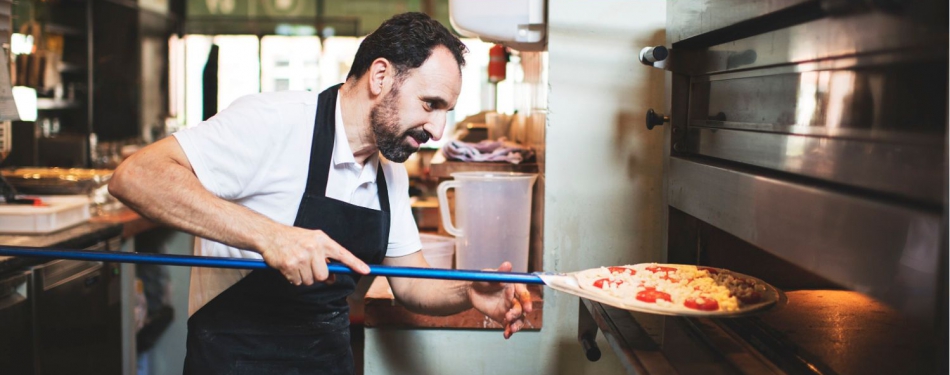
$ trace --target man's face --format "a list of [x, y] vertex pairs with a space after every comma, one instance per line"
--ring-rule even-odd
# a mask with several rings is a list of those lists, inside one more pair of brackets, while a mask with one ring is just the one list
[[434, 49], [430, 57], [418, 68], [410, 70], [396, 80], [389, 92], [371, 109], [370, 119], [377, 146], [384, 157], [395, 162], [403, 162], [423, 144], [430, 139], [441, 139], [444, 130], [447, 112], [453, 109], [459, 95], [461, 86], [461, 77], [459, 67], [451, 53], [445, 47], [439, 46]]

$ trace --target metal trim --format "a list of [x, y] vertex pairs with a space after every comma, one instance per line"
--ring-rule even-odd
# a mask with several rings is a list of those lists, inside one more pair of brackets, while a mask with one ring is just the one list
[[693, 82], [703, 82], [786, 74], [792, 74], [817, 71], [838, 70], [847, 70], [867, 67], [888, 65], [911, 62], [947, 60], [946, 51], [932, 48], [918, 48], [896, 52], [892, 51], [880, 52], [857, 56], [835, 57], [815, 61], [796, 63], [752, 69], [721, 72], [707, 75], [699, 75], [691, 77]]
[[810, 177], [861, 188], [885, 192], [923, 201], [936, 203], [946, 201], [946, 193], [942, 185], [942, 171], [946, 171], [948, 166], [943, 156], [943, 147], [933, 147], [911, 146], [878, 142], [865, 142], [845, 139], [698, 127], [689, 127], [685, 151], [698, 154]]
[[806, 5], [815, 0], [775, 0], [752, 2], [745, 0], [726, 0], [722, 1], [671, 1], [667, 3], [667, 34], [672, 44], [693, 38], [700, 35], [731, 27], [744, 22], [778, 13], [786, 13], [790, 9]]
[[[861, 65], [946, 57], [947, 31], [924, 27], [908, 19], [893, 15], [875, 12], [836, 18], [826, 18], [701, 49], [672, 48], [668, 59], [664, 61], [662, 68], [694, 76], [708, 74], [716, 74], [762, 68], [798, 69], [787, 65], [802, 63], [806, 68], [819, 70], [837, 68], [837, 64], [847, 65]], [[841, 61], [822, 61], [832, 59]]]
[[851, 289], [879, 299], [910, 315], [930, 320], [936, 308], [933, 300], [922, 301], [918, 296], [936, 295], [938, 265], [933, 262], [939, 256], [942, 227], [940, 213], [879, 202], [839, 192], [742, 172], [671, 156], [669, 174], [669, 205], [725, 231], [749, 243], [807, 270]]
[[781, 125], [762, 123], [750, 123], [731, 121], [697, 120], [693, 120], [689, 122], [689, 127], [701, 127], [719, 129], [727, 129], [797, 135], [810, 136], [830, 137], [842, 139], [860, 140], [893, 143], [917, 144], [922, 145], [943, 147], [945, 140], [932, 134], [918, 134], [905, 132], [871, 129], [840, 128], [825, 126], [787, 125]]
[[47, 291], [76, 279], [84, 277], [89, 274], [101, 270], [103, 265], [101, 262], [78, 261], [66, 260], [60, 260], [48, 263], [41, 268], [41, 272], [38, 273], [41, 286], [43, 291]]

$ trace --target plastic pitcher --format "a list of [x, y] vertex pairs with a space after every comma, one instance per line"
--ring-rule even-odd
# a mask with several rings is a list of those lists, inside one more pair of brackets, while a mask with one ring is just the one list
[[[475, 172], [458, 172], [451, 174], [455, 180], [442, 182], [437, 189], [442, 222], [447, 233], [456, 237], [456, 268], [478, 270], [488, 268], [497, 268], [504, 260], [512, 263], [514, 272], [527, 272], [532, 196], [532, 187], [537, 178], [537, 174], [519, 173]], [[455, 217], [457, 226], [452, 224], [446, 193], [451, 188], [455, 188]]]

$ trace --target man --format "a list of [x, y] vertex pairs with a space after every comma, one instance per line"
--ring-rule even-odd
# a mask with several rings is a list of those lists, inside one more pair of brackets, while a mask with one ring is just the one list
[[[418, 12], [394, 16], [362, 42], [345, 83], [320, 93], [282, 92], [246, 96], [202, 124], [148, 146], [120, 165], [109, 185], [110, 193], [147, 217], [197, 235], [196, 255], [261, 258], [273, 269], [252, 271], [200, 268], [192, 269], [189, 328], [185, 372], [197, 374], [230, 373], [353, 373], [345, 297], [353, 291], [358, 277], [328, 274], [326, 262], [339, 261], [361, 274], [368, 273], [367, 262], [396, 266], [427, 267], [408, 201], [408, 177], [401, 163], [425, 141], [442, 137], [447, 113], [454, 107], [460, 92], [464, 45], [439, 23]], [[504, 325], [506, 338], [523, 327], [523, 314], [531, 310], [530, 297], [524, 286], [439, 280], [389, 278], [394, 295], [408, 309], [429, 314], [450, 314], [474, 307]], [[511, 270], [507, 261], [498, 270]]]

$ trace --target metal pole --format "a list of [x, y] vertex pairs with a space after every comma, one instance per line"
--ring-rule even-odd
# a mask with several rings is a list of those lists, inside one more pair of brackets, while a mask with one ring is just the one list
[[[110, 251], [76, 250], [68, 250], [45, 248], [19, 247], [0, 246], [0, 255], [7, 256], [81, 260], [126, 263], [156, 264], [165, 265], [222, 268], [251, 269], [265, 269], [269, 268], [263, 260], [234, 258], [190, 256], [184, 255], [144, 253], [126, 253]], [[406, 267], [396, 267], [380, 265], [370, 265], [369, 275], [437, 279], [495, 282], [533, 284], [545, 284], [538, 275], [530, 273], [503, 272]], [[353, 274], [356, 273], [345, 265], [338, 263], [328, 263], [328, 268], [330, 273]]]

